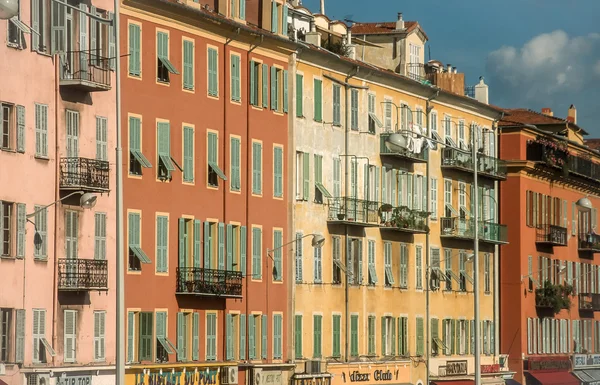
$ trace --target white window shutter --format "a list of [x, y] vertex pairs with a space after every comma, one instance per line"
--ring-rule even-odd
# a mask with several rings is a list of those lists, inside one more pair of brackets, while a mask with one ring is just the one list
[[73, 310], [65, 310], [64, 313], [64, 362], [75, 362], [76, 358], [76, 324], [77, 312]]
[[21, 105], [16, 105], [17, 119], [17, 152], [24, 153], [25, 151], [25, 139], [26, 135], [25, 122], [26, 122], [25, 115], [25, 107]]
[[25, 338], [25, 309], [16, 309], [16, 336], [15, 340], [16, 344], [15, 351], [15, 361], [18, 363], [24, 363]]
[[17, 206], [17, 258], [21, 258], [21, 259], [25, 257], [26, 241], [26, 205], [23, 203], [19, 203]]

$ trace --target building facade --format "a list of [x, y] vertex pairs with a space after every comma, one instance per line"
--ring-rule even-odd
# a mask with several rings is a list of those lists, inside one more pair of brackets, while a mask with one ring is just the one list
[[288, 133], [288, 51], [293, 44], [280, 36], [285, 27], [282, 2], [267, 3], [272, 12], [275, 34], [246, 24], [246, 18], [257, 17], [262, 8], [253, 9], [243, 0], [207, 4], [189, 1], [180, 3], [159, 1], [125, 2], [122, 8], [122, 46], [129, 54], [123, 65], [123, 140], [128, 149], [124, 164], [124, 205], [128, 232], [126, 244], [127, 384], [147, 384], [162, 381], [197, 383], [245, 384], [250, 382], [279, 384], [287, 381], [288, 268], [283, 246], [289, 241], [287, 169]]
[[[593, 254], [600, 252], [599, 239], [596, 233], [598, 200], [598, 153], [584, 144], [585, 130], [577, 125], [575, 108], [571, 106], [567, 119], [554, 117], [551, 110], [545, 108], [541, 113], [524, 109], [507, 110], [507, 114], [501, 123], [502, 132], [500, 145], [501, 157], [508, 161], [508, 178], [501, 190], [501, 215], [510, 227], [509, 244], [502, 246], [501, 281], [501, 347], [509, 356], [510, 368], [516, 371], [515, 379], [524, 384], [547, 383], [549, 377], [564, 383], [589, 383], [599, 380], [593, 366], [598, 367], [598, 362], [593, 353], [600, 353], [600, 325], [598, 301], [600, 290], [600, 271]], [[587, 198], [591, 205], [591, 210], [581, 204], [580, 198]]]
[[[291, 13], [292, 36], [304, 47], [292, 57], [290, 69], [295, 74], [292, 106], [295, 174], [293, 179], [294, 207], [294, 231], [298, 240], [294, 260], [294, 354], [296, 361], [295, 384], [309, 379], [319, 382], [413, 383], [472, 380], [474, 369], [473, 277], [478, 274], [480, 281], [482, 368], [494, 383], [504, 383], [500, 375], [496, 314], [497, 294], [496, 267], [499, 244], [506, 242], [506, 227], [498, 223], [497, 199], [498, 183], [505, 178], [505, 168], [497, 158], [496, 121], [502, 112], [485, 104], [355, 59], [358, 52], [370, 43], [346, 31], [338, 31], [339, 24], [319, 14], [313, 15], [302, 7], [295, 7]], [[473, 188], [472, 130], [477, 133], [478, 189]], [[473, 272], [473, 227], [479, 228], [479, 273]], [[405, 142], [403, 146], [386, 143], [393, 133], [399, 133]], [[322, 248], [310, 245], [313, 233], [326, 238]], [[340, 56], [340, 45], [346, 46], [348, 58]], [[472, 216], [476, 209], [480, 219], [476, 226]], [[423, 46], [416, 61], [423, 64]], [[478, 194], [480, 204], [474, 205], [474, 194]]]
[[2, 41], [0, 48], [2, 79], [0, 87], [1, 113], [0, 190], [0, 269], [4, 278], [0, 298], [0, 382], [10, 384], [64, 384], [76, 381], [98, 384], [114, 384], [115, 285], [113, 281], [115, 240], [115, 202], [110, 193], [114, 186], [114, 138], [115, 107], [114, 80], [115, 36], [110, 24], [112, 17], [112, 2], [100, 0], [91, 2], [74, 2], [70, 8], [54, 1], [20, 2], [19, 15], [14, 19], [0, 22]]

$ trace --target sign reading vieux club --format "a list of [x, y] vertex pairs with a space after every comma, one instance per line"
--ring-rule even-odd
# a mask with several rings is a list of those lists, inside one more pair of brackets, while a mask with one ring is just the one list
[[349, 377], [351, 382], [367, 382], [374, 381], [378, 382], [383, 381], [391, 381], [393, 378], [391, 371], [387, 370], [388, 371], [380, 370], [376, 370], [371, 373], [362, 373], [357, 370], [349, 372]]

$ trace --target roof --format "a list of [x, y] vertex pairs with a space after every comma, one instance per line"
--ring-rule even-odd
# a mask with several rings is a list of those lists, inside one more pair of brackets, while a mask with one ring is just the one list
[[503, 109], [508, 116], [502, 119], [499, 123], [500, 126], [512, 126], [521, 124], [540, 125], [553, 125], [568, 124], [572, 127], [581, 130], [584, 135], [588, 133], [580, 127], [566, 119], [547, 115], [530, 109], [520, 108], [516, 108], [514, 109]]
[[[381, 34], [387, 34], [398, 33], [398, 30], [396, 30], [396, 22], [372, 22], [370, 23], [356, 23], [352, 25], [352, 33], [357, 34], [364, 34], [368, 35]], [[424, 31], [417, 21], [404, 21], [405, 28], [404, 32], [409, 33], [413, 31], [417, 28], [421, 30], [427, 41], [428, 37]]]
[[600, 139], [596, 138], [592, 139], [586, 139], [584, 142], [588, 147], [594, 150], [600, 150]]

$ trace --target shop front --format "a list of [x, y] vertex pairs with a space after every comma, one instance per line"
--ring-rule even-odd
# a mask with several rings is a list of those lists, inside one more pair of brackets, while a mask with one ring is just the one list
[[557, 384], [564, 385], [580, 385], [580, 380], [570, 373], [571, 369], [571, 359], [567, 356], [552, 356], [550, 357], [528, 357], [525, 362], [525, 376], [528, 384], [539, 385], [553, 385]]
[[576, 376], [580, 381], [580, 385], [600, 385], [600, 354], [574, 354], [572, 357], [572, 374]]
[[359, 363], [345, 363], [341, 364], [335, 363], [328, 364], [328, 372], [332, 374], [331, 385], [398, 385], [411, 384], [411, 363], [408, 361], [393, 361], [386, 363], [369, 363], [365, 362]]
[[[475, 372], [474, 360], [471, 356], [466, 359], [458, 360], [432, 360], [434, 364], [432, 367], [433, 374], [430, 379], [430, 384], [435, 385], [471, 385], [475, 384], [474, 372]], [[485, 363], [480, 366], [481, 379], [481, 383], [485, 385], [506, 385], [506, 378], [511, 378], [515, 374], [508, 371], [508, 368], [499, 363]], [[493, 362], [493, 357], [485, 357], [487, 362]], [[437, 375], [435, 370], [437, 367]]]
[[237, 366], [211, 365], [194, 363], [186, 364], [181, 364], [150, 365], [146, 365], [132, 366], [126, 369], [125, 385], [218, 385], [222, 384], [221, 377], [230, 373], [228, 372], [237, 372]]

